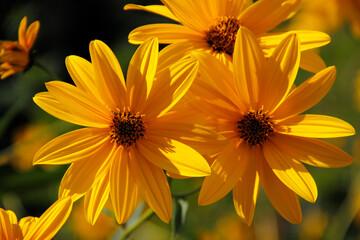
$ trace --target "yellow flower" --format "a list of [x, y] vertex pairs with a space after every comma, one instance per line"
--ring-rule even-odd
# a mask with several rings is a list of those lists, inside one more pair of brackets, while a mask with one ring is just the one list
[[[315, 202], [317, 195], [317, 188], [314, 180], [301, 162], [318, 167], [340, 167], [348, 165], [353, 161], [352, 157], [338, 148], [328, 143], [314, 138], [330, 138], [354, 135], [354, 130], [351, 125], [339, 119], [327, 116], [311, 114], [300, 114], [314, 105], [324, 97], [333, 84], [336, 73], [335, 67], [331, 66], [321, 71], [296, 88], [292, 88], [299, 67], [300, 49], [299, 38], [294, 34], [287, 36], [274, 51], [270, 58], [266, 60], [254, 34], [245, 27], [240, 27], [235, 44], [233, 73], [216, 59], [210, 55], [202, 52], [195, 52], [191, 53], [201, 62], [199, 70], [203, 79], [196, 79], [205, 87], [196, 89], [202, 97], [198, 107], [207, 111], [218, 125], [219, 131], [229, 139], [229, 143], [219, 154], [211, 166], [212, 174], [206, 177], [202, 186], [198, 201], [200, 205], [210, 204], [225, 196], [229, 191], [233, 190], [234, 205], [238, 214], [246, 224], [251, 225], [260, 184], [262, 184], [267, 195], [272, 204], [283, 217], [293, 223], [301, 223], [302, 217], [297, 194], [309, 202]], [[206, 95], [212, 96], [206, 99]]]
[[159, 57], [159, 62], [163, 58], [168, 60], [163, 62], [165, 65], [178, 59], [195, 49], [212, 53], [225, 62], [231, 63], [235, 41], [236, 33], [240, 26], [244, 26], [251, 30], [256, 36], [264, 52], [268, 57], [283, 38], [292, 33], [296, 33], [299, 37], [301, 44], [302, 57], [301, 58], [301, 67], [309, 71], [316, 72], [326, 67], [322, 59], [316, 54], [311, 49], [320, 47], [330, 42], [330, 37], [326, 34], [321, 32], [300, 30], [285, 32], [277, 32], [267, 33], [279, 24], [292, 16], [299, 7], [301, 0], [261, 0], [254, 3], [250, 0], [216, 0], [212, 1], [204, 0], [161, 0], [165, 6], [159, 5], [142, 6], [129, 4], [124, 7], [125, 10], [143, 10], [158, 14], [173, 20], [181, 24], [151, 24], [137, 28], [129, 34], [129, 39], [130, 43], [137, 44], [141, 43], [150, 36], [154, 36], [158, 37], [160, 43], [171, 44], [163, 50]]
[[40, 26], [39, 20], [34, 22], [27, 28], [27, 17], [24, 17], [21, 22], [19, 26], [18, 35], [18, 42], [12, 41], [4, 41], [0, 40], [0, 78], [4, 79], [9, 76], [19, 72], [24, 72], [29, 68], [30, 60], [30, 51], [36, 39]]
[[10, 210], [7, 211], [0, 208], [0, 240], [45, 240], [52, 239], [66, 221], [70, 214], [72, 209], [72, 201], [70, 197], [66, 197], [58, 200], [43, 213], [39, 218], [30, 216], [22, 218], [18, 223], [16, 215]]
[[210, 138], [215, 135], [188, 122], [182, 120], [183, 116], [179, 113], [170, 110], [188, 90], [196, 75], [198, 67], [198, 62], [190, 59], [181, 61], [156, 74], [158, 55], [158, 39], [152, 38], [142, 44], [135, 53], [130, 62], [126, 82], [119, 64], [114, 54], [103, 42], [97, 40], [90, 42], [91, 63], [84, 59], [76, 56], [69, 56], [66, 60], [67, 68], [76, 86], [58, 81], [46, 83], [48, 91], [36, 95], [33, 100], [44, 110], [56, 117], [66, 121], [87, 127], [63, 135], [51, 141], [39, 150], [34, 158], [34, 164], [65, 164], [72, 163], [62, 180], [58, 196], [72, 196], [76, 200], [85, 194], [85, 205], [87, 220], [93, 225], [110, 194], [117, 221], [123, 223], [128, 220], [135, 208], [140, 197], [144, 198], [150, 206], [163, 221], [169, 222], [172, 212], [172, 200], [169, 186], [163, 168], [171, 173], [192, 177], [210, 175], [210, 168], [205, 159], [195, 150], [177, 139], [188, 136]]

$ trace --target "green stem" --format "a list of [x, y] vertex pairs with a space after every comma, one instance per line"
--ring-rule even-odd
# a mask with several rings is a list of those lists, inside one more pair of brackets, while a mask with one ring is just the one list
[[148, 208], [137, 222], [129, 227], [130, 228], [127, 228], [121, 236], [119, 240], [124, 240], [137, 228], [147, 220], [154, 214], [154, 211], [150, 208]]
[[199, 191], [200, 191], [201, 187], [200, 185], [199, 187], [188, 192], [180, 194], [172, 194], [172, 197], [177, 198], [183, 198], [193, 194]]
[[56, 80], [60, 79], [54, 74], [46, 67], [44, 65], [37, 61], [34, 61], [33, 65], [37, 67], [46, 73], [52, 78], [55, 80]]

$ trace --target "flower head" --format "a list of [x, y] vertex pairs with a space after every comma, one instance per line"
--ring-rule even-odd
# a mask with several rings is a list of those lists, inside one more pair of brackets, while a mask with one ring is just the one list
[[324, 97], [331, 87], [334, 81], [336, 73], [335, 67], [329, 67], [321, 71], [294, 89], [294, 81], [299, 67], [300, 55], [299, 38], [294, 34], [287, 36], [274, 51], [268, 60], [266, 60], [255, 35], [245, 27], [240, 27], [237, 36], [234, 53], [233, 72], [214, 57], [202, 52], [192, 52], [193, 56], [199, 59], [200, 66], [199, 70], [201, 77], [196, 80], [197, 84], [205, 87], [197, 89], [203, 96], [197, 107], [209, 115], [217, 125], [219, 132], [229, 139], [228, 145], [220, 152], [211, 166], [212, 174], [205, 178], [198, 200], [200, 205], [210, 204], [225, 196], [229, 191], [233, 190], [234, 205], [239, 216], [250, 226], [252, 220], [260, 185], [262, 185], [272, 204], [282, 216], [292, 223], [299, 223], [302, 218], [297, 194], [309, 202], [314, 202], [317, 197], [317, 188], [314, 180], [301, 162], [318, 167], [340, 167], [348, 165], [353, 161], [352, 157], [338, 148], [316, 138], [330, 138], [354, 135], [354, 130], [351, 125], [339, 119], [327, 116], [311, 114], [300, 114], [314, 105]]
[[43, 213], [39, 218], [30, 216], [22, 218], [18, 223], [15, 213], [9, 210], [7, 211], [0, 208], [0, 239], [5, 240], [31, 240], [52, 239], [66, 221], [69, 216], [71, 212], [73, 203], [70, 197], [66, 197], [58, 200]]
[[27, 28], [27, 17], [24, 17], [21, 22], [19, 26], [18, 35], [18, 42], [12, 41], [4, 41], [0, 40], [0, 78], [3, 79], [9, 76], [19, 72], [23, 72], [27, 70], [31, 64], [30, 53], [37, 36], [40, 26], [39, 20], [34, 22]]
[[86, 219], [91, 223], [95, 222], [110, 194], [115, 214], [119, 224], [128, 220], [134, 210], [140, 197], [145, 199], [163, 221], [167, 222], [171, 219], [172, 203], [170, 189], [163, 168], [171, 173], [186, 176], [204, 176], [210, 174], [210, 168], [204, 158], [197, 151], [182, 142], [194, 140], [194, 145], [199, 138], [199, 144], [205, 141], [216, 140], [216, 135], [197, 126], [190, 121], [186, 121], [187, 115], [177, 111], [172, 111], [173, 107], [187, 91], [195, 78], [198, 67], [198, 62], [190, 59], [180, 61], [160, 72], [156, 72], [158, 57], [158, 42], [155, 37], [144, 42], [136, 51], [129, 64], [126, 83], [119, 64], [114, 54], [103, 42], [96, 40], [90, 43], [91, 62], [76, 56], [69, 56], [66, 60], [67, 68], [76, 86], [55, 80], [46, 84], [48, 91], [36, 95], [33, 100], [44, 110], [60, 119], [86, 127], [63, 135], [46, 144], [34, 157], [34, 164], [65, 164], [72, 163], [62, 180], [59, 192], [60, 196], [72, 196], [76, 200], [85, 194]]
[[130, 43], [137, 44], [141, 43], [150, 36], [157, 36], [160, 43], [171, 44], [163, 50], [158, 59], [167, 59], [163, 64], [165, 65], [190, 53], [191, 50], [200, 50], [211, 53], [226, 63], [231, 63], [235, 44], [236, 34], [240, 26], [246, 27], [254, 33], [260, 43], [262, 50], [269, 56], [282, 39], [292, 33], [296, 33], [299, 37], [302, 52], [301, 67], [309, 71], [316, 72], [327, 67], [320, 57], [310, 50], [330, 43], [330, 37], [326, 34], [321, 32], [296, 30], [282, 33], [276, 32], [268, 33], [272, 29], [282, 22], [293, 16], [299, 7], [301, 2], [300, 0], [261, 0], [256, 2], [245, 0], [218, 0], [214, 1], [202, 0], [195, 1], [191, 0], [161, 0], [164, 5], [138, 6], [140, 5], [129, 4], [124, 7], [125, 10], [143, 10], [164, 16], [181, 24], [151, 24], [137, 28], [129, 34], [129, 39]]

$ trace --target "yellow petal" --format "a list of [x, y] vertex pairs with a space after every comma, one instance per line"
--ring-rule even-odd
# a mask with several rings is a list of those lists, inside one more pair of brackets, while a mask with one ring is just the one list
[[172, 139], [161, 137], [149, 136], [149, 140], [144, 139], [136, 145], [139, 150], [146, 159], [153, 164], [161, 168], [176, 174], [184, 176], [193, 177], [197, 177], [206, 176], [210, 174], [210, 168], [206, 160], [196, 151], [192, 148], [182, 143]]
[[51, 165], [66, 164], [74, 162], [85, 159], [92, 155], [94, 151], [108, 141], [108, 133], [107, 129], [87, 128], [76, 130], [62, 135], [56, 138], [49, 142], [40, 149], [37, 152], [34, 157], [33, 164], [49, 164]]
[[217, 201], [226, 195], [235, 185], [242, 176], [244, 170], [249, 162], [251, 162], [251, 151], [249, 147], [245, 144], [234, 145], [234, 143], [229, 143], [220, 153], [211, 166], [211, 175], [206, 177], [204, 181], [199, 195], [198, 202], [199, 205], [207, 205]]
[[71, 212], [73, 203], [70, 197], [66, 197], [58, 200], [43, 213], [36, 223], [36, 225], [33, 225], [29, 231], [24, 238], [24, 240], [35, 240], [52, 239], [66, 221], [69, 216]]
[[95, 123], [87, 118], [77, 116], [72, 113], [71, 113], [66, 109], [64, 105], [57, 100], [48, 92], [42, 92], [37, 94], [33, 97], [33, 101], [41, 108], [48, 113], [59, 119], [75, 124], [83, 126], [104, 127], [108, 127], [108, 124], [103, 123], [103, 122], [99, 124]]
[[316, 74], [312, 77], [303, 83], [290, 93], [276, 110], [271, 114], [274, 115], [274, 119], [281, 119], [296, 115], [305, 111], [312, 107], [317, 103], [325, 96], [332, 86], [335, 80], [336, 74], [336, 68], [333, 66], [327, 68], [320, 72]]
[[319, 138], [331, 138], [349, 136], [354, 135], [355, 131], [353, 127], [348, 123], [340, 119], [328, 116], [311, 114], [306, 114], [302, 115], [298, 115], [288, 118], [277, 125], [276, 128], [280, 133], [290, 135], [306, 137]]
[[166, 113], [168, 111], [183, 97], [190, 87], [194, 80], [198, 70], [198, 62], [192, 59], [183, 59], [174, 64], [167, 69], [164, 70], [162, 75], [158, 75], [157, 79], [154, 83], [145, 107], [144, 108], [144, 114], [150, 117], [159, 116]]
[[0, 239], [9, 240], [16, 239], [22, 239], [22, 235], [21, 238], [14, 238], [17, 236], [19, 229], [19, 228], [16, 215], [15, 214], [15, 213], [10, 210], [6, 211], [6, 210], [0, 208]]
[[114, 111], [118, 108], [120, 108], [128, 105], [124, 76], [118, 61], [116, 57], [109, 47], [106, 44], [99, 40], [95, 40], [90, 43], [90, 50], [91, 60], [94, 68], [95, 76], [95, 84], [100, 94], [103, 98], [105, 103]]
[[134, 177], [139, 188], [139, 192], [149, 205], [159, 217], [163, 221], [167, 223], [170, 221], [172, 214], [172, 200], [171, 195], [170, 188], [168, 184], [167, 179], [163, 171], [159, 167], [155, 166], [146, 160], [139, 151], [135, 148], [130, 151], [130, 157], [129, 161], [130, 169]]
[[262, 154], [256, 147], [251, 150], [251, 158], [250, 162], [247, 166], [242, 176], [238, 182], [233, 189], [233, 199], [235, 208], [237, 213], [245, 224], [249, 226], [251, 225], [253, 218], [259, 190], [260, 186], [260, 180], [258, 170], [257, 162], [260, 154]]
[[128, 4], [124, 6], [124, 10], [141, 10], [153, 13], [166, 17], [175, 21], [179, 21], [178, 20], [173, 14], [166, 6], [160, 5], [152, 5], [144, 6], [132, 4]]
[[111, 114], [110, 110], [106, 107], [98, 102], [94, 101], [91, 97], [74, 86], [70, 84], [64, 82], [58, 81], [46, 82], [46, 86], [50, 94], [63, 105], [63, 108], [67, 109], [67, 111], [80, 118], [87, 119], [92, 122], [96, 125], [105, 125], [111, 122], [110, 114]]
[[275, 134], [271, 139], [281, 151], [289, 155], [294, 156], [298, 160], [310, 165], [318, 167], [330, 168], [334, 168], [347, 166], [352, 163], [354, 159], [347, 153], [331, 144], [317, 139], [298, 137], [279, 134]]
[[136, 175], [130, 170], [129, 161], [134, 159], [129, 159], [129, 155], [128, 150], [121, 148], [117, 151], [117, 156], [112, 163], [110, 171], [110, 187], [112, 204], [116, 218], [119, 224], [123, 224], [130, 218], [136, 207], [138, 203], [139, 199], [139, 190], [134, 178]]
[[30, 50], [32, 47], [37, 37], [40, 26], [40, 22], [39, 21], [35, 21], [29, 26], [26, 32], [26, 46], [27, 50]]
[[107, 172], [104, 177], [100, 179], [98, 183], [94, 185], [90, 191], [85, 194], [84, 203], [85, 211], [85, 215], [86, 219], [90, 224], [94, 225], [98, 218], [103, 208], [109, 197], [110, 189], [109, 172]]
[[[225, 16], [233, 16], [237, 18], [239, 18], [243, 9], [247, 8], [248, 6], [252, 4], [252, 0], [229, 0], [231, 1], [227, 1], [227, 10], [224, 12], [229, 14], [222, 14]], [[217, 1], [221, 4], [224, 4], [224, 1], [220, 0]]]
[[103, 178], [104, 178], [109, 170], [110, 163], [115, 157], [115, 145], [113, 149], [113, 144], [105, 143], [104, 145], [99, 147], [95, 150], [93, 154], [87, 158], [76, 162], [70, 165], [70, 166], [64, 175], [60, 185], [59, 192], [59, 198], [68, 196], [72, 196], [73, 200], [75, 201], [81, 197], [86, 193], [96, 184]]
[[19, 225], [21, 229], [21, 231], [23, 236], [26, 236], [32, 227], [35, 226], [39, 219], [38, 217], [28, 216], [23, 218], [19, 221]]
[[240, 14], [240, 19], [243, 25], [251, 30], [256, 35], [262, 34], [272, 29], [288, 18], [289, 15], [293, 13], [294, 9], [295, 11], [301, 3], [301, 0], [262, 0], [258, 1], [243, 11], [241, 15]]
[[278, 178], [288, 187], [296, 193], [306, 200], [310, 202], [315, 202], [317, 197], [317, 188], [314, 180], [310, 174], [302, 164], [297, 160], [295, 156], [290, 155], [280, 150], [275, 143], [271, 142], [263, 145], [264, 155], [269, 166]]
[[27, 45], [26, 33], [27, 23], [27, 18], [25, 15], [21, 21], [19, 26], [18, 33], [18, 41], [20, 45], [26, 47]]
[[129, 96], [130, 105], [130, 109], [135, 112], [142, 112], [141, 109], [143, 107], [151, 89], [154, 79], [156, 71], [158, 58], [158, 42], [157, 38], [150, 38], [143, 43], [136, 51], [133, 56], [129, 64], [127, 74], [127, 78], [126, 85]]
[[294, 224], [301, 223], [302, 219], [302, 215], [298, 198], [296, 194], [281, 182], [277, 176], [273, 172], [267, 164], [265, 159], [262, 159], [263, 167], [260, 173], [260, 178], [266, 194], [268, 197], [271, 203], [275, 208], [285, 219]]
[[204, 35], [184, 26], [176, 24], [150, 24], [148, 25], [141, 26], [135, 29], [130, 32], [128, 37], [130, 43], [134, 44], [138, 44], [142, 43], [151, 37], [158, 37], [159, 43], [166, 44], [187, 40], [194, 41], [198, 41], [203, 39]]
[[310, 72], [316, 73], [326, 68], [326, 64], [324, 61], [318, 54], [311, 50], [301, 51], [300, 69], [301, 68]]
[[265, 64], [265, 58], [263, 53], [255, 36], [251, 31], [244, 27], [240, 27], [238, 31], [236, 39], [234, 52], [233, 56], [234, 74], [235, 82], [237, 90], [240, 96], [247, 105], [257, 108], [256, 104], [258, 103], [259, 99], [259, 81], [262, 76], [264, 70]]
[[67, 57], [65, 61], [67, 69], [76, 86], [80, 89], [93, 96], [93, 98], [100, 102], [100, 103], [105, 104], [105, 103], [100, 95], [95, 83], [94, 77], [95, 75], [92, 64], [90, 62], [83, 58], [73, 55]]
[[269, 54], [271, 54], [273, 50], [272, 49], [276, 48], [284, 38], [291, 34], [296, 34], [298, 37], [300, 43], [300, 47], [301, 51], [304, 51], [320, 47], [330, 43], [331, 39], [329, 35], [325, 33], [317, 31], [305, 30], [296, 30], [294, 31], [289, 31], [282, 33], [269, 33], [259, 37], [258, 39], [262, 48]]
[[292, 86], [295, 80], [298, 71], [300, 60], [300, 56], [299, 43], [298, 39], [296, 35], [288, 35], [279, 45], [275, 50], [269, 59], [263, 73], [259, 86], [260, 86], [259, 91], [260, 104], [263, 105], [265, 110], [272, 110], [280, 103], [284, 96], [288, 93]]

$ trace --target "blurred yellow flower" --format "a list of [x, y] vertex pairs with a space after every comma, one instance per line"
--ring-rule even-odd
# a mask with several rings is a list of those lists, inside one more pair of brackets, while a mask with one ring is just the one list
[[[301, 0], [261, 0], [254, 3], [252, 0], [216, 0], [212, 1], [204, 0], [161, 0], [164, 5], [154, 5], [144, 6], [129, 4], [124, 7], [125, 10], [143, 10], [164, 16], [181, 24], [154, 24], [138, 27], [129, 34], [129, 42], [135, 44], [141, 43], [151, 36], [155, 36], [159, 38], [159, 42], [165, 44], [171, 44], [163, 50], [159, 57], [159, 61], [165, 65], [178, 59], [196, 49], [211, 53], [227, 64], [231, 63], [235, 42], [236, 34], [240, 26], [248, 27], [256, 36], [266, 56], [270, 56], [275, 47], [280, 43], [283, 38], [292, 33], [298, 34], [302, 52], [301, 63], [301, 67], [309, 71], [316, 72], [326, 67], [322, 59], [316, 54], [309, 50], [320, 47], [329, 43], [331, 38], [326, 34], [321, 32], [307, 30], [283, 32], [268, 32], [282, 22], [293, 16], [300, 6]], [[162, 58], [166, 58], [163, 62]]]
[[266, 60], [254, 34], [245, 27], [240, 27], [235, 44], [233, 72], [211, 55], [195, 50], [192, 55], [200, 61], [199, 73], [204, 79], [198, 79], [204, 87], [195, 87], [202, 98], [197, 107], [211, 116], [218, 125], [219, 131], [229, 139], [229, 143], [219, 154], [211, 166], [212, 174], [206, 177], [202, 186], [198, 201], [200, 205], [210, 204], [224, 197], [229, 191], [233, 190], [234, 205], [238, 214], [246, 224], [251, 225], [260, 184], [262, 184], [267, 195], [272, 204], [283, 217], [292, 223], [299, 223], [302, 219], [301, 211], [297, 194], [309, 202], [315, 202], [317, 195], [317, 188], [314, 180], [301, 162], [318, 167], [342, 167], [352, 163], [353, 158], [342, 150], [328, 143], [313, 138], [330, 138], [347, 136], [355, 134], [354, 128], [349, 124], [339, 119], [327, 116], [311, 114], [300, 114], [314, 105], [323, 98], [331, 87], [335, 79], [336, 71], [335, 67], [329, 67], [321, 71], [295, 89], [293, 85], [299, 68], [300, 46], [298, 37], [294, 34], [287, 36], [274, 51], [270, 58]]
[[315, 0], [317, 1], [309, 0], [303, 0], [302, 10], [295, 16], [292, 19], [288, 28], [291, 29], [303, 29], [316, 30], [328, 32], [333, 32], [342, 26], [346, 22], [350, 23], [353, 34], [357, 37], [360, 37], [360, 0]]
[[30, 216], [22, 218], [19, 223], [16, 216], [11, 210], [4, 210], [0, 208], [0, 240], [43, 240], [52, 239], [66, 221], [70, 214], [72, 209], [72, 201], [70, 197], [66, 197], [58, 200], [43, 213], [39, 218]]
[[304, 240], [310, 240], [308, 239], [314, 240], [323, 239], [323, 237], [324, 231], [328, 223], [328, 216], [322, 211], [318, 208], [316, 208], [309, 210], [305, 216], [304, 214], [304, 219], [303, 223], [299, 226], [300, 228], [299, 235], [299, 239]]
[[4, 79], [9, 76], [19, 72], [24, 72], [29, 68], [31, 60], [29, 55], [38, 34], [40, 26], [39, 20], [34, 22], [27, 28], [27, 17], [24, 17], [21, 22], [19, 26], [18, 35], [18, 42], [12, 41], [8, 41], [0, 40], [0, 78]]
[[175, 139], [185, 136], [197, 136], [201, 142], [210, 141], [216, 134], [208, 132], [192, 123], [184, 121], [181, 112], [170, 111], [187, 91], [195, 78], [199, 64], [192, 59], [183, 60], [156, 74], [158, 55], [158, 40], [152, 37], [139, 47], [130, 61], [126, 83], [120, 66], [114, 54], [106, 44], [97, 40], [90, 42], [91, 63], [84, 59], [76, 56], [69, 56], [66, 60], [67, 68], [76, 86], [58, 81], [46, 83], [48, 91], [37, 94], [33, 99], [43, 110], [63, 120], [86, 127], [63, 135], [51, 141], [40, 149], [34, 158], [34, 164], [71, 164], [60, 185], [59, 196], [72, 196], [75, 200], [85, 195], [85, 205], [87, 221], [94, 224], [110, 194], [116, 218], [119, 223], [127, 221], [133, 212], [141, 196], [164, 222], [169, 222], [172, 214], [172, 201], [170, 189], [163, 169], [175, 174], [194, 177], [210, 175], [210, 168], [205, 159], [194, 149]]

